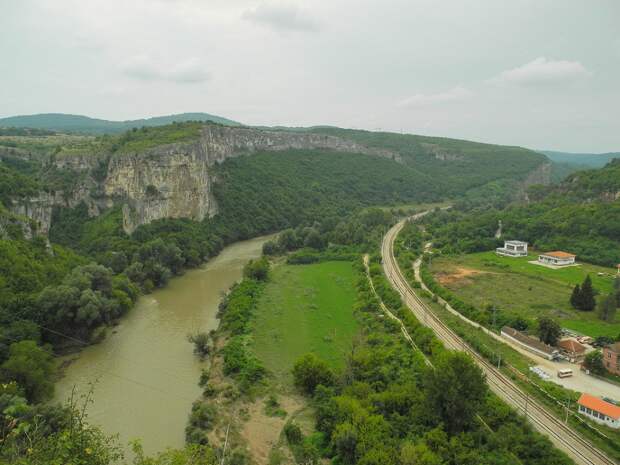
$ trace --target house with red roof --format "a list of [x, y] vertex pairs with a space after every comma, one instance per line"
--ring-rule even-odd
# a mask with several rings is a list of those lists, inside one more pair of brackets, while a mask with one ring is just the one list
[[538, 256], [538, 261], [543, 264], [557, 266], [565, 266], [575, 264], [576, 255], [561, 251], [554, 251], [550, 252], [543, 253]]
[[586, 352], [586, 347], [574, 339], [568, 338], [570, 339], [564, 339], [559, 341], [557, 345], [561, 352], [568, 357], [571, 363], [578, 363], [584, 360]]
[[603, 364], [607, 371], [616, 375], [620, 375], [620, 342], [616, 342], [603, 348]]
[[579, 409], [579, 413], [587, 417], [596, 422], [616, 429], [620, 428], [620, 406], [618, 406], [591, 395], [583, 393], [578, 401]]

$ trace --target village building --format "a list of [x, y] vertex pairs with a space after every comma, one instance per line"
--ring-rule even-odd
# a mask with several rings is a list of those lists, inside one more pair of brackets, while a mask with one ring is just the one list
[[579, 409], [579, 413], [591, 419], [596, 422], [616, 429], [620, 428], [620, 407], [588, 394], [583, 393], [578, 401]]
[[620, 375], [620, 341], [610, 345], [603, 348], [603, 364], [607, 371], [616, 375]]
[[528, 252], [528, 243], [526, 242], [515, 240], [506, 240], [503, 247], [496, 248], [496, 253], [499, 255], [513, 257], [522, 257], [527, 256]]
[[554, 251], [541, 254], [538, 257], [538, 262], [548, 265], [563, 266], [575, 264], [576, 255], [561, 251]]
[[562, 339], [557, 345], [560, 350], [562, 354], [566, 355], [571, 363], [579, 363], [583, 361], [585, 357], [586, 351], [586, 347], [574, 339]]
[[533, 353], [549, 360], [555, 360], [559, 355], [559, 351], [551, 346], [535, 338], [529, 336], [513, 328], [506, 326], [504, 326], [501, 331], [501, 336], [514, 342], [525, 349]]

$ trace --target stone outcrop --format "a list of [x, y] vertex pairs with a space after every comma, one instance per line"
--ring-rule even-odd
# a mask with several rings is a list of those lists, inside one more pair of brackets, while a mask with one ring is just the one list
[[370, 148], [337, 137], [306, 132], [276, 131], [267, 131], [259, 129], [206, 125], [197, 141], [159, 146], [142, 153], [115, 154], [110, 160], [106, 178], [103, 184], [105, 196], [116, 203], [123, 202], [123, 223], [125, 231], [130, 233], [138, 226], [162, 218], [189, 218], [201, 220], [218, 212], [212, 193], [213, 180], [211, 167], [232, 157], [247, 155], [261, 151], [282, 151], [292, 149], [321, 149], [366, 154], [400, 161], [400, 156], [387, 150]]
[[530, 186], [535, 185], [547, 185], [551, 183], [551, 162], [544, 162], [531, 172], [528, 175], [519, 185], [517, 197], [529, 201], [527, 191]]

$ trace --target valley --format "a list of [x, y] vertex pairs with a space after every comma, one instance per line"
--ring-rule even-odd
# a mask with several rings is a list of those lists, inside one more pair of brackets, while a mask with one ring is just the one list
[[[0, 258], [4, 264], [0, 278], [3, 362], [13, 370], [19, 350], [30, 350], [33, 361], [57, 356], [43, 365], [53, 379], [56, 364], [63, 364], [63, 375], [54, 387], [51, 382], [28, 381], [34, 390], [21, 390], [17, 375], [9, 386], [24, 397], [29, 413], [48, 405], [51, 411], [93, 428], [92, 445], [140, 461], [151, 455], [165, 461], [166, 454], [205, 454], [206, 465], [223, 459], [233, 464], [281, 464], [325, 460], [353, 463], [400, 463], [404, 455], [428, 454], [441, 463], [473, 455], [510, 457], [512, 445], [491, 435], [494, 429], [518, 430], [518, 442], [537, 441], [536, 458], [519, 452], [522, 463], [572, 463], [545, 438], [532, 431], [520, 417], [509, 419], [499, 411], [511, 408], [488, 395], [484, 377], [468, 359], [452, 353], [405, 308], [379, 267], [379, 247], [389, 229], [405, 215], [427, 210], [419, 233], [407, 231], [397, 247], [415, 255], [429, 239], [440, 252], [432, 266], [438, 280], [459, 293], [464, 282], [480, 285], [469, 293], [476, 306], [493, 297], [483, 291], [499, 285], [483, 281], [501, 274], [507, 284], [530, 279], [549, 294], [550, 302], [506, 297], [501, 317], [520, 313], [531, 318], [543, 304], [556, 307], [575, 276], [568, 274], [558, 281], [546, 276], [548, 270], [507, 269], [488, 255], [498, 221], [520, 204], [540, 215], [564, 205], [564, 197], [597, 213], [614, 202], [613, 163], [597, 173], [572, 174], [563, 184], [550, 186], [550, 163], [544, 156], [526, 149], [423, 136], [327, 128], [270, 129], [187, 121], [96, 136], [25, 131], [0, 136]], [[449, 402], [427, 383], [447, 383], [440, 376], [456, 376], [449, 366], [454, 362], [471, 375], [467, 389], [458, 382], [447, 396], [468, 397], [476, 408], [453, 413], [445, 409]], [[615, 257], [596, 245], [615, 240], [601, 227], [595, 242], [579, 238], [580, 253], [598, 263], [578, 271], [611, 273], [607, 263]], [[434, 433], [453, 448], [456, 435], [472, 437], [450, 454], [434, 447]], [[612, 280], [595, 275], [594, 284], [603, 292], [613, 292]], [[16, 457], [23, 453], [25, 442], [16, 435], [8, 451]], [[411, 340], [400, 340], [400, 327], [386, 317], [385, 309], [398, 318]], [[54, 435], [42, 434], [36, 453], [48, 453], [44, 442], [56, 440]], [[513, 232], [518, 224], [511, 217], [502, 227]], [[428, 373], [429, 365], [445, 365], [440, 374]], [[91, 391], [85, 406], [77, 407], [80, 395]], [[70, 407], [54, 406], [74, 396]], [[472, 233], [467, 227], [476, 222], [485, 222]], [[360, 257], [368, 258], [368, 277]], [[23, 402], [17, 393], [10, 402]], [[551, 234], [545, 244], [559, 240]]]

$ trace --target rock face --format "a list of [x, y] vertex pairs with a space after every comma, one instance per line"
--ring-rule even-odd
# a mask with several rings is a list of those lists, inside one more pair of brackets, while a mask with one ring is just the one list
[[[163, 218], [190, 218], [198, 221], [217, 213], [217, 206], [212, 191], [214, 179], [213, 166], [229, 158], [251, 154], [262, 151], [283, 151], [291, 149], [314, 149], [356, 153], [387, 158], [402, 163], [400, 155], [388, 150], [364, 146], [347, 139], [304, 131], [281, 131], [205, 124], [198, 139], [190, 141], [158, 146], [141, 152], [90, 153], [86, 152], [54, 156], [48, 162], [57, 168], [75, 173], [77, 181], [71, 192], [41, 193], [35, 197], [13, 203], [12, 212], [35, 221], [37, 233], [47, 235], [51, 225], [53, 209], [57, 207], [74, 208], [82, 202], [86, 204], [90, 216], [96, 216], [106, 209], [116, 206], [122, 207], [124, 231], [131, 233], [139, 226]], [[522, 193], [529, 184], [549, 182], [550, 164], [543, 164], [522, 183]], [[459, 156], [438, 149], [431, 151], [436, 158], [447, 161], [460, 160]]]
[[162, 218], [188, 218], [199, 220], [217, 213], [217, 206], [212, 193], [213, 180], [212, 167], [232, 157], [247, 155], [260, 151], [282, 151], [292, 149], [321, 149], [364, 154], [388, 158], [400, 162], [400, 155], [386, 150], [366, 147], [351, 141], [332, 136], [304, 132], [274, 131], [206, 124], [197, 140], [160, 146], [138, 153], [122, 153], [106, 154], [76, 153], [48, 160], [58, 169], [73, 171], [79, 179], [72, 192], [41, 193], [36, 197], [14, 202], [11, 212], [34, 220], [38, 234], [48, 235], [54, 207], [75, 207], [82, 202], [86, 203], [90, 216], [98, 216], [102, 210], [118, 205], [122, 206], [124, 231], [131, 233], [140, 225]]
[[389, 158], [400, 162], [400, 156], [387, 150], [373, 149], [337, 137], [310, 133], [279, 131], [267, 131], [249, 128], [229, 127], [206, 125], [199, 140], [194, 142], [173, 144], [156, 147], [141, 154], [121, 154], [113, 156], [109, 164], [106, 178], [103, 184], [105, 196], [116, 203], [123, 202], [123, 222], [125, 231], [131, 233], [137, 226], [162, 218], [188, 218], [199, 220], [217, 213], [217, 206], [212, 193], [213, 180], [211, 167], [232, 157], [251, 154], [260, 151], [282, 151], [292, 149], [324, 149], [365, 154]]
[[528, 175], [519, 185], [518, 197], [523, 199], [529, 201], [527, 190], [530, 186], [538, 184], [543, 185], [547, 185], [551, 183], [551, 163], [547, 162], [544, 162], [531, 172]]

